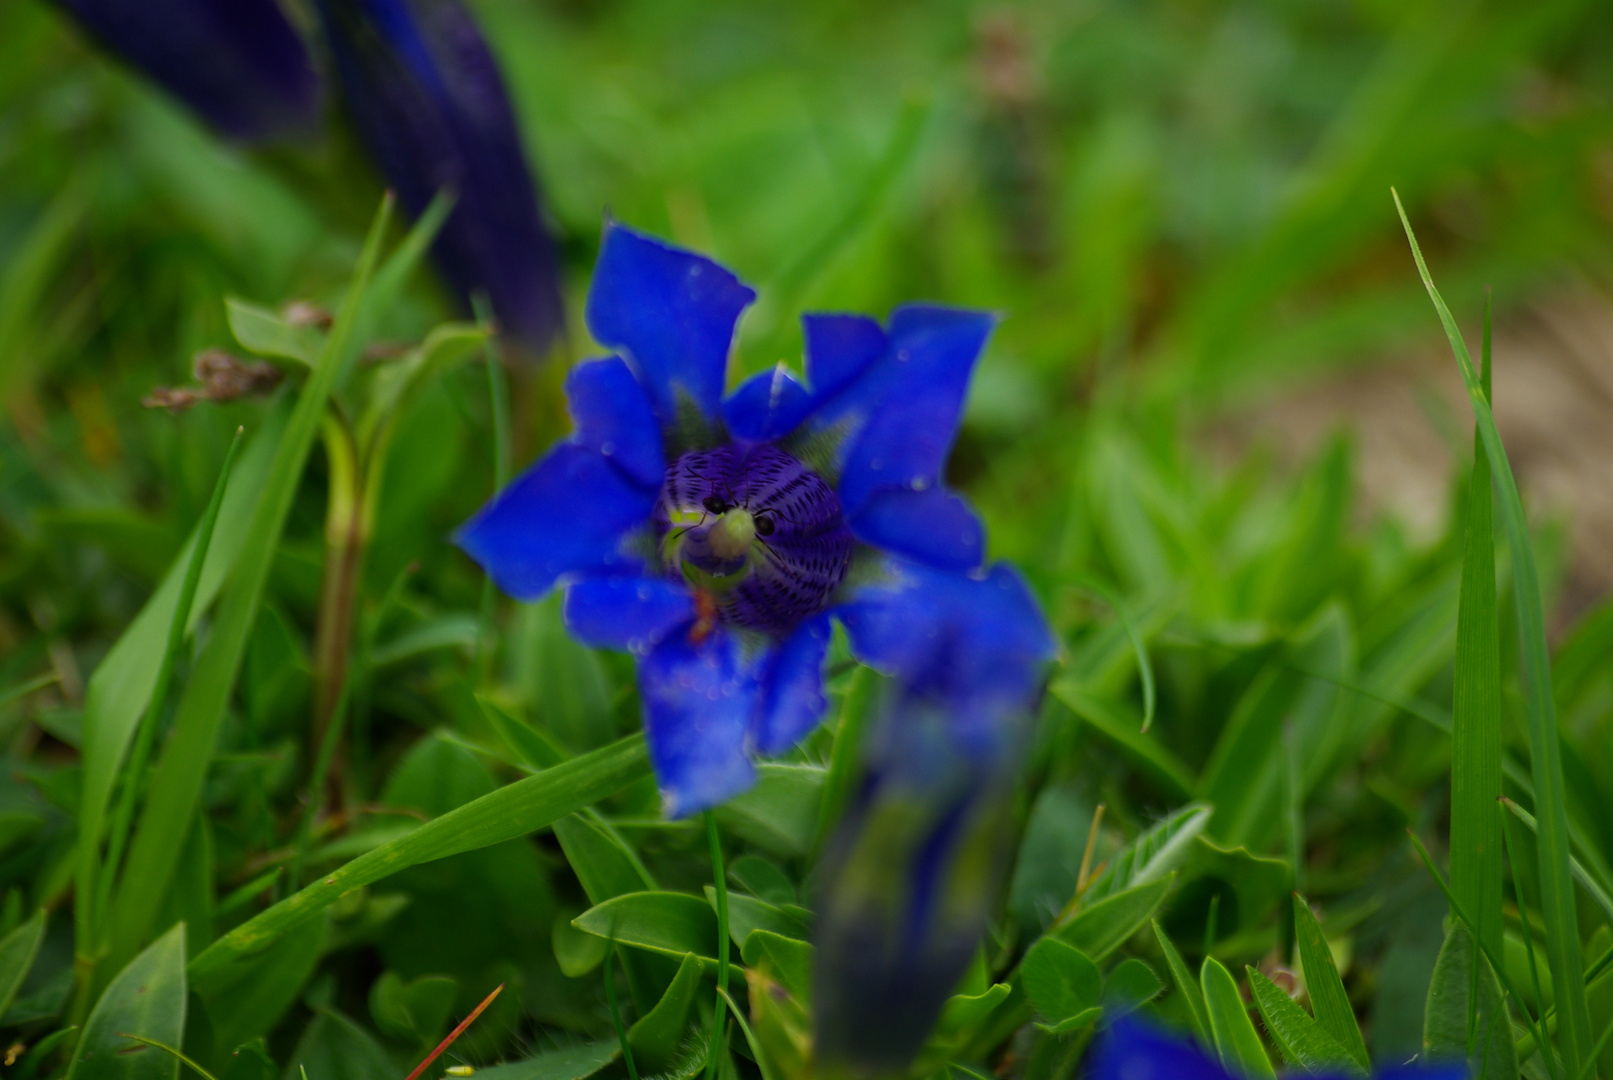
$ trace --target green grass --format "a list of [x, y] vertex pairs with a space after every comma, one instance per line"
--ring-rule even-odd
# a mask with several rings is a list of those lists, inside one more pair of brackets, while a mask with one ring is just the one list
[[[587, 650], [566, 637], [557, 606], [504, 600], [447, 539], [503, 479], [566, 433], [564, 368], [595, 351], [578, 319], [604, 213], [713, 253], [761, 291], [736, 346], [736, 371], [799, 362], [801, 309], [872, 312], [918, 298], [1000, 311], [948, 473], [986, 517], [993, 554], [1018, 563], [1049, 612], [1061, 649], [1010, 810], [1010, 872], [979, 954], [921, 1055], [921, 1072], [1031, 1080], [1070, 1074], [1144, 964], [1164, 989], [1140, 1008], [1255, 1075], [1286, 1061], [1400, 1062], [1431, 1046], [1504, 1072], [1607, 1080], [1613, 917], [1613, 601], [1578, 593], [1566, 625], [1564, 525], [1529, 504], [1492, 412], [1491, 369], [1506, 371], [1525, 308], [1573, 281], [1613, 282], [1605, 151], [1613, 131], [1613, 28], [1593, 0], [1339, 5], [1072, 3], [1001, 4], [472, 3], [504, 67], [560, 240], [572, 334], [545, 368], [505, 370], [485, 352], [486, 320], [459, 322], [422, 260], [445, 200], [414, 227], [374, 216], [381, 186], [340, 135], [316, 152], [230, 150], [90, 47], [41, 0], [0, 5], [0, 833], [0, 1035], [27, 1048], [7, 1076], [54, 1080], [106, 1050], [120, 1075], [176, 1076], [180, 1053], [222, 1080], [402, 1077], [499, 983], [507, 988], [425, 1076], [460, 1062], [509, 1080], [803, 1079], [810, 1059], [816, 858], [856, 788], [881, 684], [834, 646], [828, 723], [710, 823], [662, 822], [642, 740], [630, 657]], [[1438, 344], [1413, 263], [1448, 337], [1476, 424], [1472, 456], [1455, 444], [1434, 532], [1416, 531], [1362, 503], [1357, 435], [1320, 432], [1310, 457], [1211, 451], [1205, 432], [1227, 413], [1316, 375]], [[193, 352], [213, 347], [270, 358], [287, 373], [276, 395], [170, 414], [139, 407], [152, 387], [184, 381]], [[279, 313], [294, 298], [336, 311], [329, 335], [291, 326]], [[1471, 319], [1484, 337], [1477, 365], [1457, 329]]]

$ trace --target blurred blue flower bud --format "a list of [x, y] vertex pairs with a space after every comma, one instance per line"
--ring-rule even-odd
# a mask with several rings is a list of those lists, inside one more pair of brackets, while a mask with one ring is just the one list
[[1004, 566], [984, 574], [932, 579], [923, 593], [930, 611], [915, 624], [908, 647], [876, 664], [894, 675], [865, 747], [863, 781], [825, 853], [817, 908], [814, 1039], [816, 1059], [831, 1070], [873, 1075], [901, 1072], [917, 1054], [973, 957], [997, 899], [1010, 846], [1005, 842], [1011, 796], [1052, 640], [1029, 590]]
[[57, 0], [94, 38], [176, 96], [224, 136], [241, 141], [261, 141], [314, 129], [321, 107], [321, 86], [304, 43], [275, 0]]
[[359, 135], [409, 214], [418, 216], [442, 188], [458, 198], [434, 245], [436, 261], [451, 288], [467, 306], [475, 293], [485, 292], [503, 334], [535, 353], [544, 351], [563, 324], [555, 250], [541, 218], [536, 186], [523, 153], [520, 136], [497, 65], [467, 10], [456, 0], [316, 0], [348, 105]]

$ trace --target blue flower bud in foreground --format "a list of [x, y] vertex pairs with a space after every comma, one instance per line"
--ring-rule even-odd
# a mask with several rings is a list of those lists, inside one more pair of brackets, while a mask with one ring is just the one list
[[275, 0], [56, 0], [99, 42], [177, 97], [223, 135], [241, 141], [260, 141], [314, 129], [322, 107], [320, 85], [304, 43]]
[[526, 161], [509, 99], [493, 58], [467, 10], [456, 0], [318, 0], [316, 5], [327, 33], [347, 102], [358, 133], [406, 210], [417, 217], [443, 188], [458, 198], [434, 245], [435, 260], [452, 290], [466, 306], [478, 291], [486, 294], [502, 332], [534, 353], [544, 352], [561, 326], [563, 317], [554, 248], [541, 218], [536, 187]]
[[1008, 809], [1043, 672], [1054, 648], [1037, 607], [1019, 580], [1001, 568], [986, 575], [931, 582], [925, 590], [925, 612], [896, 655], [881, 658], [900, 675], [891, 682], [864, 749], [864, 776], [826, 854], [821, 871], [816, 932], [814, 1055], [829, 1070], [874, 1075], [902, 1071], [916, 1055], [969, 965], [995, 906], [1007, 859]]
[[[1090, 1080], [1239, 1080], [1238, 1075], [1224, 1067], [1219, 1061], [1187, 1040], [1178, 1038], [1136, 1019], [1126, 1018], [1114, 1024], [1100, 1038], [1084, 1075]], [[1374, 1080], [1465, 1080], [1469, 1072], [1462, 1063], [1437, 1063], [1385, 1067], [1373, 1073]], [[1316, 1080], [1345, 1080], [1351, 1073], [1316, 1074], [1300, 1072], [1292, 1075], [1312, 1076]]]

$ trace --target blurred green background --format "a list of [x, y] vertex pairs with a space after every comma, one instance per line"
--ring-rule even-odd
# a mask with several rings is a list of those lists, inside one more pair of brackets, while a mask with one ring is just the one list
[[[504, 69], [564, 258], [571, 337], [548, 366], [514, 375], [517, 466], [566, 429], [557, 385], [569, 360], [590, 355], [580, 307], [605, 214], [718, 257], [761, 292], [740, 328], [738, 373], [798, 359], [802, 310], [885, 311], [914, 298], [999, 310], [1004, 318], [977, 375], [951, 474], [987, 517], [994, 554], [1020, 563], [1050, 609], [1067, 651], [1025, 794], [1026, 845], [1006, 915], [1009, 940], [1038, 929], [1071, 891], [1094, 803], [1109, 804], [1100, 856], [1188, 797], [1247, 800], [1211, 831], [1246, 857], [1288, 857], [1265, 895], [1220, 907], [1228, 956], [1259, 957], [1276, 942], [1271, 899], [1297, 884], [1339, 902], [1358, 957], [1349, 984], [1379, 1055], [1416, 1047], [1443, 901], [1404, 854], [1403, 826], [1441, 827], [1449, 743], [1417, 710], [1448, 714], [1462, 487], [1472, 447], [1457, 381], [1389, 200], [1397, 187], [1457, 317], [1475, 326], [1485, 286], [1493, 287], [1501, 341], [1552, 357], [1538, 311], [1569, 311], [1593, 366], [1579, 385], [1609, 423], [1554, 430], [1554, 415], [1535, 416], [1545, 462], [1566, 458], [1605, 487], [1568, 487], [1541, 521], [1540, 552], [1560, 646], [1559, 692], [1577, 799], [1604, 853], [1613, 855], [1608, 576], [1580, 551], [1608, 547], [1606, 530], [1572, 539], [1606, 505], [1613, 446], [1613, 20], [1600, 0], [1409, 2], [1402, 0], [1046, 0], [1027, 4], [484, 0], [472, 5]], [[266, 414], [254, 400], [172, 414], [140, 405], [153, 388], [186, 382], [194, 352], [232, 345], [222, 301], [337, 303], [382, 187], [339, 131], [318, 146], [248, 154], [223, 146], [162, 95], [100, 54], [45, 3], [9, 0], [0, 18], [0, 691], [51, 681], [0, 700], [0, 733], [11, 759], [0, 882], [32, 903], [64, 904], [71, 870], [79, 713], [85, 679], [143, 602], [205, 506], [231, 433]], [[349, 802], [441, 812], [507, 774], [452, 741], [492, 739], [461, 687], [474, 644], [482, 580], [446, 538], [491, 492], [494, 454], [484, 372], [455, 370], [399, 420], [359, 605], [370, 614], [406, 566], [420, 564], [362, 662], [345, 783]], [[448, 898], [428, 874], [398, 885], [416, 899], [390, 930], [326, 952], [300, 1010], [334, 1003], [360, 1016], [381, 971], [460, 978], [462, 1004], [514, 969], [522, 981], [484, 1054], [554, 1027], [597, 1033], [602, 1002], [556, 971], [549, 922], [582, 898], [554, 845], [521, 843], [519, 856], [462, 866]], [[261, 907], [253, 895], [222, 901], [275, 862], [299, 803], [326, 466], [317, 451], [287, 529], [207, 794], [212, 833], [202, 941]], [[564, 649], [552, 607], [501, 609], [500, 694], [551, 728], [594, 708], [629, 729], [636, 714], [624, 659]], [[1234, 762], [1273, 693], [1298, 717], [1347, 715], [1306, 742], [1299, 847]], [[1354, 462], [1383, 448], [1331, 428], [1412, 400], [1435, 451], [1379, 454], [1379, 470], [1422, 476], [1420, 528], [1357, 489]], [[1197, 943], [1210, 899], [1256, 888], [1245, 865], [1205, 855], [1169, 922]], [[1136, 737], [1142, 693], [1114, 612], [1091, 583], [1123, 595], [1159, 667], [1159, 724]], [[382, 342], [413, 341], [453, 312], [424, 273], [376, 334]], [[1335, 672], [1333, 688], [1271, 686], [1277, 658]], [[645, 829], [645, 858], [665, 872], [698, 838]], [[1371, 382], [1365, 373], [1433, 353], [1431, 375]], [[1497, 408], [1508, 436], [1507, 349], [1499, 348]], [[444, 918], [477, 928], [470, 944], [432, 937]], [[300, 1039], [306, 1010], [276, 1038]]]

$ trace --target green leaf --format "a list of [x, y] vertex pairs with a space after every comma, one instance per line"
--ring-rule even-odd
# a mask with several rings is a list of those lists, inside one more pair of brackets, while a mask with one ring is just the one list
[[813, 947], [809, 943], [763, 930], [757, 930], [748, 935], [741, 949], [741, 957], [748, 968], [763, 968], [791, 994], [804, 1001], [809, 996]]
[[136, 1044], [124, 1035], [137, 1035], [175, 1048], [183, 1042], [187, 996], [186, 987], [184, 926], [176, 926], [129, 962], [111, 981], [90, 1014], [68, 1070], [67, 1080], [177, 1080], [179, 1061], [157, 1048]]
[[329, 1009], [320, 1009], [304, 1031], [283, 1074], [283, 1080], [388, 1080], [396, 1080], [396, 1068], [373, 1037], [346, 1016]]
[[28, 921], [17, 927], [0, 940], [0, 1017], [5, 1015], [34, 964], [46, 928], [47, 912], [41, 907]]
[[1591, 1050], [1592, 1039], [1583, 978], [1583, 964], [1571, 875], [1567, 802], [1540, 587], [1525, 510], [1483, 386], [1453, 316], [1433, 283], [1397, 193], [1394, 198], [1420, 275], [1444, 327], [1465, 384], [1480, 437], [1500, 496], [1500, 507], [1510, 549], [1521, 677], [1525, 692], [1539, 837], [1539, 885], [1548, 959], [1554, 985], [1562, 989], [1557, 1036], [1569, 1077], [1577, 1077]]
[[613, 730], [609, 687], [597, 656], [570, 636], [564, 625], [560, 608], [561, 597], [557, 594], [537, 604], [522, 604], [517, 609], [514, 634], [509, 649], [512, 681], [534, 724], [554, 741], [573, 752], [595, 748], [612, 739]]
[[1222, 1064], [1235, 1072], [1254, 1077], [1275, 1078], [1275, 1072], [1250, 1018], [1232, 976], [1215, 957], [1206, 957], [1201, 970], [1201, 983], [1214, 1044]]
[[[1431, 1060], [1466, 1060], [1473, 1080], [1513, 1080], [1518, 1074], [1518, 1063], [1511, 1024], [1497, 975], [1475, 947], [1473, 935], [1466, 926], [1458, 922], [1450, 927], [1432, 974], [1424, 1016], [1424, 1056]], [[1475, 1004], [1471, 993], [1476, 985], [1477, 997]]]
[[1094, 730], [1117, 746], [1135, 764], [1149, 774], [1173, 800], [1189, 799], [1196, 784], [1192, 770], [1154, 736], [1141, 732], [1141, 717], [1133, 715], [1129, 706], [1088, 692], [1073, 680], [1060, 680], [1050, 687], [1051, 694]]
[[[808, 922], [811, 913], [797, 907], [783, 908], [752, 897], [730, 893], [726, 897], [728, 906], [729, 934], [734, 944], [742, 948], [751, 933], [758, 930], [765, 930], [784, 937], [805, 940], [809, 937]], [[707, 885], [703, 888], [708, 902], [716, 910], [716, 892], [714, 886]]]
[[1174, 944], [1155, 919], [1152, 924], [1157, 939], [1166, 958], [1169, 969], [1178, 991], [1183, 997], [1193, 1029], [1201, 1044], [1208, 1047], [1212, 1042], [1203, 994], [1198, 980], [1194, 979]]
[[640, 1068], [657, 1071], [667, 1068], [677, 1055], [700, 989], [703, 965], [697, 957], [689, 955], [684, 957], [671, 983], [656, 1005], [632, 1025], [627, 1034], [629, 1044]]
[[554, 832], [566, 858], [590, 902], [596, 904], [622, 894], [657, 889], [657, 884], [622, 837], [596, 816], [579, 812], [554, 822]]
[[378, 1029], [385, 1035], [403, 1042], [432, 1043], [442, 1035], [459, 993], [459, 983], [453, 978], [437, 975], [426, 975], [407, 981], [395, 971], [387, 970], [371, 986], [369, 996], [370, 1011]]
[[726, 868], [730, 880], [753, 895], [775, 905], [792, 904], [797, 901], [796, 888], [783, 870], [763, 857], [752, 854], [747, 854], [731, 861]]
[[834, 729], [834, 742], [828, 771], [825, 775], [817, 824], [812, 844], [813, 852], [821, 851], [851, 797], [861, 770], [863, 737], [882, 693], [882, 677], [874, 669], [858, 666], [851, 674]]
[[1009, 997], [1012, 988], [1007, 984], [997, 982], [981, 993], [972, 995], [961, 994], [953, 996], [946, 1001], [932, 1037], [937, 1040], [953, 1040], [974, 1028], [991, 1015], [993, 1011]]
[[610, 1064], [620, 1053], [619, 1045], [613, 1040], [584, 1044], [548, 1051], [529, 1058], [475, 1071], [475, 1076], [482, 1080], [585, 1080]]
[[536, 769], [552, 767], [564, 760], [565, 756], [546, 735], [531, 727], [496, 704], [477, 694], [477, 700], [485, 717], [519, 762]]
[[1056, 1024], [1101, 1004], [1104, 980], [1096, 965], [1080, 950], [1056, 938], [1043, 937], [1028, 951], [1020, 967], [1020, 977], [1027, 997], [1038, 1013], [1051, 1024]]
[[717, 938], [717, 918], [710, 905], [702, 899], [688, 894], [669, 892], [637, 892], [618, 896], [597, 905], [573, 920], [573, 926], [602, 938], [680, 959], [688, 953], [715, 964], [713, 944]]
[[1312, 1072], [1341, 1067], [1351, 1073], [1365, 1075], [1365, 1071], [1340, 1044], [1275, 983], [1251, 966], [1246, 966], [1246, 973], [1256, 1005], [1269, 1031], [1286, 1061]]
[[1147, 963], [1137, 958], [1129, 958], [1124, 960], [1111, 971], [1104, 982], [1103, 997], [1104, 1007], [1112, 1017], [1124, 1016], [1157, 997], [1163, 990], [1165, 985]]
[[1111, 860], [1109, 865], [1091, 884], [1083, 895], [1083, 903], [1088, 904], [1132, 887], [1154, 881], [1179, 868], [1191, 854], [1194, 840], [1204, 829], [1211, 817], [1211, 807], [1191, 804], [1176, 811], [1146, 831]]
[[209, 975], [191, 978], [191, 985], [213, 1030], [213, 1056], [215, 1060], [257, 1037], [267, 1035], [292, 1006], [317, 965], [327, 939], [325, 920], [312, 920], [295, 928], [275, 943], [274, 947], [254, 954], [227, 968], [217, 968]]
[[477, 356], [487, 341], [487, 329], [474, 323], [447, 323], [433, 328], [422, 343], [397, 361], [377, 372], [365, 411], [357, 428], [356, 436], [359, 446], [379, 446], [374, 441], [377, 436], [383, 438], [407, 406], [434, 378], [457, 365]]
[[233, 336], [244, 349], [259, 356], [293, 361], [305, 368], [313, 368], [321, 349], [321, 334], [312, 327], [295, 326], [279, 313], [265, 307], [232, 297], [225, 300], [226, 316]]
[[531, 777], [509, 784], [440, 816], [406, 834], [360, 856], [230, 931], [192, 961], [191, 977], [201, 979], [272, 943], [285, 931], [317, 915], [346, 892], [382, 879], [407, 867], [507, 841], [553, 824], [556, 820], [609, 795], [649, 774], [649, 765], [642, 735], [635, 735]]
[[575, 915], [563, 913], [556, 917], [551, 929], [551, 946], [561, 973], [570, 978], [580, 978], [597, 968], [606, 958], [608, 951], [608, 942], [578, 929], [571, 924]]
[[1363, 1070], [1370, 1068], [1370, 1060], [1352, 1007], [1319, 922], [1304, 899], [1296, 894], [1293, 899], [1297, 950], [1317, 1023], [1344, 1049], [1351, 1059]]
[[1114, 952], [1147, 923], [1174, 885], [1175, 876], [1174, 872], [1161, 879], [1124, 890], [1081, 910], [1068, 922], [1054, 930], [1053, 934], [1097, 961], [1101, 961]]
[[757, 766], [758, 782], [745, 792], [720, 805], [715, 811], [718, 821], [727, 831], [777, 855], [797, 857], [807, 854], [815, 834], [826, 774], [822, 767], [764, 762]]
[[[1609, 920], [1613, 920], [1613, 899], [1594, 876], [1574, 857], [1570, 855], [1570, 873], [1585, 891], [1587, 895]], [[1504, 798], [1501, 802], [1502, 806], [1527, 827], [1531, 833], [1538, 835], [1538, 825], [1535, 817], [1525, 810], [1513, 800]], [[1463, 911], [1467, 910], [1464, 902]]]
[[148, 933], [171, 883], [183, 842], [200, 799], [205, 776], [288, 513], [297, 490], [391, 213], [391, 196], [387, 196], [375, 218], [339, 316], [315, 368], [302, 389], [261, 490], [235, 571], [208, 638], [177, 706], [165, 747], [151, 774], [147, 800], [109, 916], [110, 962], [114, 967], [134, 952]]

